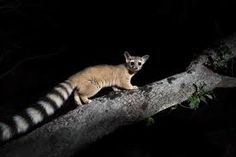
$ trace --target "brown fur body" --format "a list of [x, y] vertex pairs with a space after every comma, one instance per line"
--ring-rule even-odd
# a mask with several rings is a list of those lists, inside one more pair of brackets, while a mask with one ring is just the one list
[[75, 93], [75, 99], [77, 103], [81, 104], [79, 100], [78, 101], [78, 96], [84, 103], [88, 103], [91, 101], [87, 98], [89, 98], [97, 94], [102, 88], [107, 87], [116, 87], [124, 89], [134, 89], [138, 87], [132, 85], [131, 83], [131, 79], [134, 74], [130, 74], [129, 71], [124, 64], [120, 64], [122, 65], [99, 65], [91, 67], [89, 67], [78, 73], [70, 77], [69, 79], [76, 88], [77, 89]]
[[142, 66], [150, 56], [146, 55], [142, 57], [134, 56], [132, 56], [127, 52], [124, 53], [126, 61], [126, 63], [125, 64], [115, 65], [100, 65], [89, 67], [75, 74], [69, 78], [70, 82], [71, 82], [75, 89], [74, 98], [76, 102], [78, 105], [82, 104], [81, 101], [85, 103], [90, 103], [91, 101], [89, 98], [97, 94], [102, 88], [107, 87], [112, 87], [115, 91], [119, 90], [116, 87], [123, 89], [129, 90], [133, 89], [137, 89], [139, 87], [131, 85], [131, 79], [134, 75], [134, 74], [140, 70], [141, 70]]

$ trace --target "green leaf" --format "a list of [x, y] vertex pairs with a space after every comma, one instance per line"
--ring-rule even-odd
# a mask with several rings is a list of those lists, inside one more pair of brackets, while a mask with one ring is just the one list
[[206, 98], [207, 97], [212, 100], [213, 99], [213, 95], [209, 94], [206, 94]]
[[201, 100], [199, 99], [201, 98], [195, 97], [195, 99], [194, 99], [189, 103], [189, 107], [192, 109], [194, 109], [198, 108]]
[[197, 97], [196, 100], [197, 105], [199, 105], [201, 101], [199, 97]]
[[201, 96], [200, 99], [202, 101], [206, 104], [207, 104], [207, 101], [205, 97], [203, 96]]
[[153, 125], [155, 122], [155, 120], [151, 117], [150, 117], [146, 119], [146, 125], [149, 126]]
[[192, 95], [194, 96], [189, 97], [187, 101], [189, 102], [196, 101], [194, 100], [198, 97], [196, 96]]

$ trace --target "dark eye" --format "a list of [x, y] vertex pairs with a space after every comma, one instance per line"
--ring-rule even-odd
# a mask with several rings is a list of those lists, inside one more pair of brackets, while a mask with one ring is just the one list
[[133, 67], [134, 63], [134, 62], [130, 62], [130, 63]]
[[143, 64], [140, 62], [138, 62], [138, 65], [141, 66]]

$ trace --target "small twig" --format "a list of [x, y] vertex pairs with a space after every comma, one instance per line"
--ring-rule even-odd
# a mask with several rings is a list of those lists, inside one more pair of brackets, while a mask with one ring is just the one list
[[232, 59], [231, 66], [231, 75], [234, 76], [234, 59]]
[[182, 104], [179, 104], [180, 106], [184, 108], [191, 109], [191, 108]]
[[43, 58], [51, 56], [56, 55], [59, 53], [57, 52], [55, 53], [53, 53], [42, 55], [29, 57], [19, 61], [19, 62], [15, 64], [12, 68], [5, 72], [0, 75], [0, 79], [4, 78], [6, 76], [12, 72], [19, 66], [24, 63], [28, 61], [36, 59]]
[[[0, 7], [0, 11], [3, 11], [1, 12], [6, 11], [4, 12], [9, 11], [16, 11], [17, 10], [18, 12], [20, 5], [21, 7], [21, 2], [18, 0], [16, 0], [12, 2], [7, 1], [5, 5], [4, 4], [1, 6]], [[0, 2], [3, 3], [5, 2]]]
[[220, 82], [216, 87], [219, 88], [231, 88], [236, 87], [236, 78], [232, 77], [224, 76], [222, 76], [222, 80]]

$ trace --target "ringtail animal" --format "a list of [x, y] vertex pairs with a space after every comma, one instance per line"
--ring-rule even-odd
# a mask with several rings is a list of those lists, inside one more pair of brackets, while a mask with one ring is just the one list
[[131, 79], [143, 66], [149, 57], [149, 55], [145, 55], [141, 57], [137, 56], [132, 56], [126, 51], [124, 54], [125, 60], [125, 64], [115, 65], [102, 65], [92, 66], [85, 69], [73, 75], [63, 82], [54, 87], [46, 96], [42, 98], [34, 104], [27, 108], [22, 112], [13, 116], [6, 122], [0, 122], [0, 141], [6, 141], [17, 135], [27, 132], [31, 128], [37, 124], [41, 122], [48, 116], [52, 115], [56, 110], [61, 107], [71, 94], [74, 93], [74, 99], [77, 105], [81, 105], [82, 103], [87, 104], [91, 102], [90, 98], [98, 93], [102, 88], [107, 87], [112, 87], [116, 91], [120, 89], [124, 89], [128, 90], [137, 89], [138, 87], [131, 84]]

